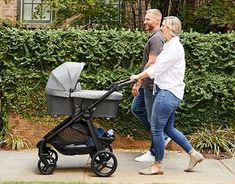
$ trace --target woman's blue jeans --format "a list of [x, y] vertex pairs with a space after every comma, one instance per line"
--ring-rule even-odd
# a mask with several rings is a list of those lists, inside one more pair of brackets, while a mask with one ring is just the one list
[[175, 111], [179, 105], [181, 100], [177, 98], [174, 94], [167, 90], [162, 90], [158, 88], [157, 87], [157, 92], [155, 93], [155, 97], [152, 109], [151, 124], [151, 130], [153, 141], [154, 148], [155, 152], [155, 160], [156, 162], [160, 162], [162, 161], [164, 156], [165, 146], [164, 133], [165, 133], [175, 142], [179, 145], [188, 153], [193, 149], [190, 143], [184, 135], [174, 127], [174, 119]]

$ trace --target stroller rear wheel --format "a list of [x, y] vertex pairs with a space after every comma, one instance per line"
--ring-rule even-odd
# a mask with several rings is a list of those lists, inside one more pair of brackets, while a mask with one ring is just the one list
[[38, 169], [40, 172], [41, 173], [45, 175], [49, 175], [53, 173], [55, 171], [56, 167], [56, 160], [52, 157], [50, 156], [46, 156], [45, 159], [45, 161], [48, 163], [44, 164], [40, 158], [38, 162], [38, 163], [37, 167], [38, 165]]
[[117, 167], [117, 160], [114, 154], [108, 151], [102, 150], [100, 151], [98, 151], [92, 158], [91, 163], [91, 167], [94, 173], [98, 175], [99, 176], [103, 177], [107, 177], [113, 174], [115, 171]]

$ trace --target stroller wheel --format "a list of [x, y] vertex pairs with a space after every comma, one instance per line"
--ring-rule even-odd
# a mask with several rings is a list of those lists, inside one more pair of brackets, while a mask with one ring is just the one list
[[100, 151], [98, 151], [92, 158], [91, 163], [91, 167], [94, 173], [98, 175], [99, 176], [103, 177], [107, 177], [113, 174], [115, 171], [117, 167], [117, 160], [114, 154], [108, 151], [102, 150]]
[[[111, 146], [112, 145], [103, 145], [102, 148], [102, 150], [109, 151], [109, 152], [113, 152], [113, 150]], [[96, 152], [93, 152], [89, 154], [91, 158], [95, 155]]]
[[113, 152], [113, 150], [111, 146], [112, 145], [105, 145], [101, 148], [104, 148], [102, 149], [108, 151]]
[[108, 145], [106, 149], [104, 150], [110, 150], [108, 151], [113, 152], [113, 150], [111, 146], [112, 145]]
[[[104, 145], [102, 148], [103, 150], [113, 152], [113, 149], [111, 145]], [[95, 152], [91, 153], [90, 154], [91, 159], [95, 154], [97, 152], [93, 153]]]
[[39, 159], [38, 163], [37, 167], [38, 165], [38, 169], [40, 172], [41, 173], [45, 175], [49, 175], [53, 173], [55, 171], [56, 167], [56, 162], [54, 158], [50, 156], [46, 156], [45, 158], [46, 164], [43, 163], [41, 159]]
[[52, 157], [52, 159], [53, 157], [56, 162], [58, 161], [58, 155], [56, 151], [52, 149], [49, 149], [48, 151], [48, 155]]

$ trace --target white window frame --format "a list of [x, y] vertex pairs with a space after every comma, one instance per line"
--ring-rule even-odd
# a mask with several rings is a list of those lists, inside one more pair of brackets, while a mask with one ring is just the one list
[[[20, 12], [19, 10], [20, 16], [20, 21], [21, 23], [32, 24], [30, 23], [35, 24], [42, 24], [40, 23], [47, 24], [52, 23], [53, 19], [53, 15], [51, 10], [49, 14], [49, 19], [47, 20], [37, 19], [35, 19], [32, 17], [33, 15], [32, 16], [33, 12], [33, 5], [38, 4], [40, 3], [36, 3], [32, 2], [35, 0], [31, 0], [31, 3], [27, 3], [23, 2], [26, 0], [20, 0]], [[32, 4], [31, 12], [30, 16], [31, 14], [31, 19], [29, 20], [24, 20], [24, 5], [27, 4]]]

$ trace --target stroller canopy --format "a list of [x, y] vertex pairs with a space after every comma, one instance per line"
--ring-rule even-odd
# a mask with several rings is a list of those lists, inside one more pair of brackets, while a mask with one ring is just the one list
[[78, 81], [82, 70], [85, 64], [84, 63], [72, 62], [66, 62], [64, 63], [53, 70], [50, 75], [45, 90], [46, 94], [51, 94], [51, 95], [68, 97], [71, 89], [75, 91], [80, 91], [81, 89], [80, 83]]
[[82, 90], [79, 80], [80, 75], [82, 70], [84, 66], [84, 63], [70, 62], [66, 62], [54, 69], [49, 76], [45, 91], [47, 96], [48, 110], [49, 114], [60, 115], [58, 114], [71, 115], [74, 113], [79, 113], [97, 100], [100, 99], [100, 100], [94, 109], [92, 113], [92, 117], [115, 117], [118, 109], [118, 105], [123, 96], [121, 93], [110, 90], [109, 91], [99, 90]]

